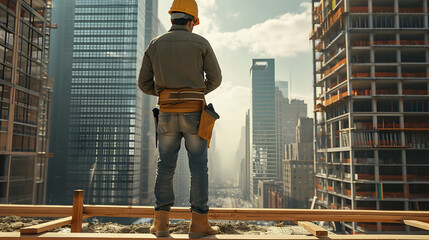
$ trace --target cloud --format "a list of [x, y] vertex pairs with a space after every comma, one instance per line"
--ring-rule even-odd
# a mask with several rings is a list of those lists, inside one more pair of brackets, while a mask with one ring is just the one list
[[311, 26], [311, 3], [302, 3], [301, 6], [304, 10], [300, 13], [286, 13], [258, 24], [233, 32], [222, 32], [214, 20], [215, 18], [214, 9], [216, 9], [216, 4], [211, 0], [206, 3], [207, 8], [201, 8], [201, 12], [205, 13], [200, 29], [196, 29], [196, 31], [206, 37], [213, 45], [216, 50], [225, 49], [235, 51], [245, 48], [251, 53], [261, 56], [278, 57], [295, 57], [298, 53], [307, 52], [311, 50], [308, 38]]

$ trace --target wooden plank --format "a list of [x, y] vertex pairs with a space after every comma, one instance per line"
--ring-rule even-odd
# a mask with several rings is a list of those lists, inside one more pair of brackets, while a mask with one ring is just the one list
[[83, 211], [84, 207], [83, 205], [84, 201], [84, 191], [82, 190], [75, 190], [73, 196], [73, 207], [71, 225], [71, 231], [72, 233], [76, 233], [81, 231], [83, 215]]
[[[58, 219], [44, 223], [36, 225], [23, 228], [20, 229], [20, 233], [24, 235], [27, 234], [37, 234], [45, 232], [53, 229], [59, 227], [65, 226], [71, 223], [72, 219], [72, 216], [64, 218]], [[82, 217], [85, 219], [90, 217], [91, 216], [85, 215]]]
[[328, 231], [321, 227], [313, 223], [309, 222], [298, 221], [298, 225], [304, 228], [308, 231], [312, 233], [315, 236], [320, 237], [324, 236], [328, 236]]
[[[318, 240], [322, 239], [327, 240], [428, 240], [428, 235], [336, 235], [320, 238], [314, 236], [294, 235], [218, 235], [214, 236], [204, 237], [204, 239], [235, 240], [310, 240]], [[144, 240], [154, 240], [158, 238], [154, 235], [150, 234], [120, 234], [98, 233], [45, 233], [37, 235], [27, 235], [21, 236], [18, 231], [11, 233], [0, 233], [0, 239], [5, 240], [14, 240], [18, 239], [33, 240], [45, 239], [52, 240], [98, 240], [102, 239], [115, 240], [133, 240], [137, 239]], [[172, 234], [171, 236], [165, 239], [172, 239], [185, 240], [189, 239], [187, 234]]]
[[[403, 223], [403, 220], [407, 220], [411, 219], [424, 222], [429, 222], [429, 211], [387, 211], [365, 210], [338, 210], [280, 209], [250, 209], [240, 208], [236, 209], [220, 208], [211, 208], [209, 214], [209, 218], [219, 220], [254, 220], [277, 221], [316, 221], [361, 222]], [[0, 204], [0, 216], [7, 216], [14, 215], [24, 217], [65, 217], [73, 215], [71, 206], [54, 206], [12, 205]], [[84, 205], [84, 213], [91, 216], [126, 217], [142, 217], [153, 218], [153, 207], [131, 206], [86, 205]], [[191, 215], [188, 208], [172, 208], [170, 215], [172, 219], [190, 219]]]
[[410, 220], [403, 220], [404, 224], [414, 227], [422, 229], [427, 230], [429, 231], [429, 223], [421, 222], [422, 221]]
[[71, 216], [69, 217], [63, 218], [44, 223], [36, 225], [23, 228], [20, 229], [20, 233], [24, 235], [27, 234], [37, 234], [48, 231], [57, 227], [61, 227], [67, 225], [71, 223], [72, 218]]

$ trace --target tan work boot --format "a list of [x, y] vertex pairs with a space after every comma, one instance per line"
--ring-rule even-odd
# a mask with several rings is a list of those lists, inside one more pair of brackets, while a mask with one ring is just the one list
[[154, 216], [154, 220], [153, 224], [150, 229], [150, 233], [153, 234], [154, 234], [158, 237], [168, 237], [169, 235], [169, 211], [155, 211]]
[[211, 227], [208, 222], [208, 215], [206, 214], [200, 214], [192, 212], [192, 219], [189, 232], [189, 238], [192, 239], [198, 239], [204, 237], [202, 236], [213, 235], [218, 234], [220, 231], [219, 227], [215, 226], [216, 227]]

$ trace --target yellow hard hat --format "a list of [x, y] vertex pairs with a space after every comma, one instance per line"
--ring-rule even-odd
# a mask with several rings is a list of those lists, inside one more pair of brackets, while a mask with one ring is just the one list
[[174, 0], [170, 10], [169, 9], [169, 14], [171, 14], [173, 12], [181, 12], [186, 13], [193, 16], [195, 21], [195, 24], [193, 25], [198, 25], [199, 23], [198, 12], [198, 8], [197, 4], [195, 0]]

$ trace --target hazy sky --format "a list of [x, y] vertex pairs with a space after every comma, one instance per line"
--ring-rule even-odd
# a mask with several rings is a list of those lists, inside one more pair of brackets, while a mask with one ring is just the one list
[[[276, 81], [289, 81], [292, 74], [292, 98], [304, 99], [309, 106], [309, 113], [311, 113], [313, 93], [312, 86], [312, 57], [309, 36], [311, 29], [311, 17], [310, 1], [305, 0], [198, 0], [200, 24], [194, 28], [194, 32], [207, 38], [214, 49], [221, 67], [223, 76], [223, 82], [220, 88], [206, 97], [208, 101], [214, 103], [215, 108], [222, 117], [215, 125], [216, 137], [216, 150], [223, 149], [218, 154], [225, 166], [235, 161], [236, 152], [239, 144], [241, 127], [244, 123], [246, 110], [251, 107], [251, 80], [249, 72], [253, 58], [276, 58]], [[159, 0], [159, 18], [168, 31], [171, 25], [168, 12], [173, 0]]]

